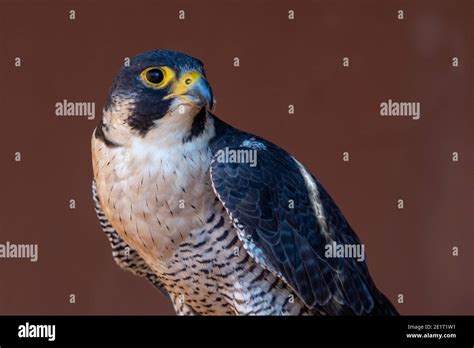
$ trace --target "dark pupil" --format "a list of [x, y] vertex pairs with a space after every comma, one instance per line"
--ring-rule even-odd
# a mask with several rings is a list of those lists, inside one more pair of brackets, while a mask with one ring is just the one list
[[164, 76], [163, 72], [159, 69], [150, 69], [146, 74], [146, 76], [149, 82], [156, 84], [158, 84], [162, 82], [164, 78]]

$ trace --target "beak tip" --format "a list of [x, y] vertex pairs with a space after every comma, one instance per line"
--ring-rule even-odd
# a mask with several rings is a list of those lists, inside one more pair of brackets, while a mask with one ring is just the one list
[[167, 97], [172, 97], [179, 96], [183, 98], [188, 102], [200, 107], [206, 107], [210, 110], [212, 110], [214, 106], [214, 99], [212, 89], [204, 76], [200, 75], [191, 85], [185, 88], [180, 87]]

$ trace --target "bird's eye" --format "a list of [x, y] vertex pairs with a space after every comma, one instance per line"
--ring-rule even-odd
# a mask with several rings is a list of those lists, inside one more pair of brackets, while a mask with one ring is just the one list
[[162, 70], [158, 68], [154, 68], [156, 69], [151, 69], [147, 71], [146, 76], [148, 82], [155, 84], [160, 84], [164, 79], [164, 74]]
[[174, 73], [170, 68], [166, 67], [150, 67], [142, 71], [141, 75], [141, 79], [149, 86], [157, 89], [162, 88], [167, 85], [170, 80], [174, 77]]

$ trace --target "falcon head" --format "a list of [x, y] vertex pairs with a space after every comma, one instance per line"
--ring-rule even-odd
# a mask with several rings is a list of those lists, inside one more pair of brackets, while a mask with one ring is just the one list
[[179, 52], [163, 50], [156, 50], [138, 55], [131, 59], [129, 66], [124, 66], [120, 71], [114, 81], [104, 111], [104, 125], [108, 128], [120, 128], [132, 134], [150, 138], [150, 133], [154, 133], [154, 137], [160, 137], [172, 133], [185, 139], [187, 134], [192, 131], [194, 120], [198, 115], [205, 118], [208, 110], [212, 109], [214, 102], [212, 91], [210, 86], [206, 79], [203, 65], [200, 60]]

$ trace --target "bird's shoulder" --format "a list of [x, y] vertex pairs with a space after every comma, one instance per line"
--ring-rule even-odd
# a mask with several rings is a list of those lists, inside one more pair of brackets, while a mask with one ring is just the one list
[[[245, 149], [256, 150], [261, 155], [268, 154], [266, 155], [271, 155], [277, 159], [288, 161], [288, 164], [292, 164], [292, 156], [282, 148], [275, 144], [261, 137], [238, 129], [226, 123], [214, 115], [212, 115], [215, 131], [215, 135], [210, 141], [209, 145], [212, 155], [216, 155], [220, 150], [231, 149]], [[276, 163], [266, 163], [270, 165]]]

